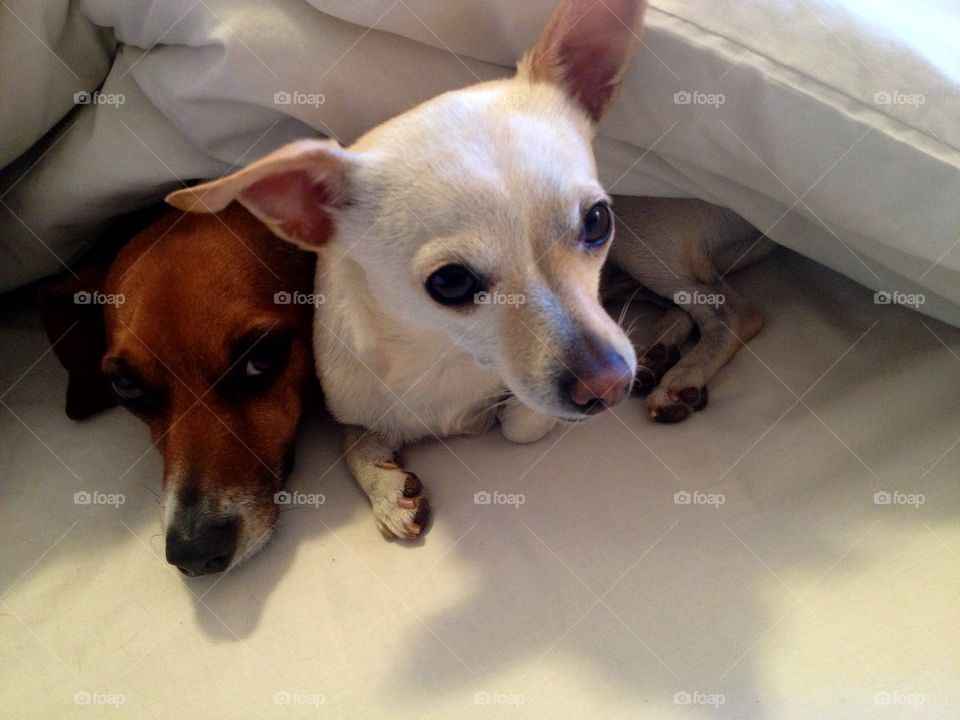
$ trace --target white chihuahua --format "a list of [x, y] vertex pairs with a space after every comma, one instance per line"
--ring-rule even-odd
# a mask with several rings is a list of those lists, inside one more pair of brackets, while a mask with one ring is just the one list
[[[345, 150], [332, 141], [303, 140], [286, 146], [230, 176], [169, 195], [168, 202], [185, 211], [216, 212], [237, 200], [280, 237], [320, 255], [315, 290], [326, 299], [316, 314], [314, 339], [317, 368], [331, 412], [347, 426], [347, 465], [371, 501], [377, 524], [387, 537], [417, 538], [428, 515], [428, 504], [419, 478], [399, 466], [397, 452], [402, 445], [425, 437], [482, 432], [498, 421], [505, 437], [518, 443], [539, 440], [559, 421], [576, 422], [627, 397], [639, 366], [632, 342], [599, 302], [600, 275], [615, 231], [610, 199], [598, 182], [591, 144], [596, 125], [612, 102], [634, 48], [645, 5], [641, 0], [566, 0], [514, 77], [443, 94], [375, 128]], [[643, 376], [662, 380], [648, 401], [653, 417], [677, 421], [705, 402], [705, 382], [761, 322], [743, 301], [723, 318], [696, 317], [664, 326], [666, 339], [643, 355]], [[682, 201], [623, 200], [642, 221], [651, 220], [650, 241], [675, 247], [665, 258], [678, 266], [668, 279], [650, 268], [649, 249], [625, 239], [617, 264], [660, 294], [719, 285], [712, 260], [753, 231], [733, 214], [692, 200], [674, 238], [661, 221], [683, 213]], [[696, 320], [704, 332], [704, 353], [665, 371]], [[714, 338], [709, 328], [730, 327], [740, 340]]]

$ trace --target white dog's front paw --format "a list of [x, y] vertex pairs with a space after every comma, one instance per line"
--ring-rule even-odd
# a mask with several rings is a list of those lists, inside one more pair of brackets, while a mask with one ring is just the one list
[[539, 412], [525, 405], [513, 398], [503, 407], [499, 415], [499, 420], [503, 437], [515, 443], [530, 443], [539, 440], [552, 430], [556, 423], [556, 419]]
[[402, 486], [393, 491], [385, 491], [372, 500], [372, 507], [375, 520], [382, 534], [389, 539], [396, 538], [412, 540], [420, 536], [429, 517], [430, 508], [421, 482], [415, 474], [406, 472]]
[[663, 381], [647, 398], [646, 405], [651, 418], [658, 422], [665, 423], [674, 423], [683, 421], [694, 412], [701, 410], [708, 404], [708, 391], [706, 385], [701, 385], [681, 383], [681, 387], [669, 384], [670, 372]]

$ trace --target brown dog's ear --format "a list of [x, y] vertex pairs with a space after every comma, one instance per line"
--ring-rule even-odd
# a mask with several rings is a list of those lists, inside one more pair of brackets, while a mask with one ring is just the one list
[[520, 74], [535, 82], [549, 82], [559, 86], [584, 109], [594, 122], [598, 122], [612, 103], [630, 60], [641, 30], [646, 0], [566, 0], [555, 13], [533, 49], [521, 63]]
[[95, 301], [94, 293], [99, 292], [109, 264], [87, 266], [77, 270], [76, 276], [69, 276], [65, 279], [52, 281], [40, 287], [38, 293], [42, 324], [57, 357], [69, 373], [66, 400], [66, 414], [70, 419], [81, 420], [116, 404], [111, 388], [101, 370], [101, 361], [105, 352], [106, 340], [102, 305]]
[[231, 175], [168, 195], [166, 201], [180, 210], [201, 213], [217, 213], [234, 201], [239, 202], [278, 236], [308, 250], [314, 251], [333, 234], [334, 224], [331, 211], [350, 204], [350, 180], [357, 163], [356, 157], [332, 141], [302, 140], [287, 145]]

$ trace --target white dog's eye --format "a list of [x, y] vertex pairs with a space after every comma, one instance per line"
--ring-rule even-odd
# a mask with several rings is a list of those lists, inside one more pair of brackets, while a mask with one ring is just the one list
[[590, 249], [600, 247], [608, 241], [611, 235], [613, 227], [613, 219], [608, 205], [604, 202], [598, 202], [589, 208], [583, 218], [583, 227], [579, 241]]
[[472, 302], [481, 302], [476, 298], [483, 290], [483, 284], [479, 277], [466, 266], [457, 264], [448, 264], [431, 273], [426, 282], [426, 288], [432, 299], [438, 303], [447, 306], [462, 305]]

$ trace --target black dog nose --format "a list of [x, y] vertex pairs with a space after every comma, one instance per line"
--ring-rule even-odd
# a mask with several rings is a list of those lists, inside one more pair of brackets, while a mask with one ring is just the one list
[[238, 524], [235, 518], [224, 520], [209, 521], [198, 524], [195, 532], [187, 536], [177, 527], [170, 528], [166, 538], [166, 558], [169, 563], [175, 565], [184, 574], [191, 577], [205, 574], [221, 572], [228, 567], [236, 550], [238, 530]]

